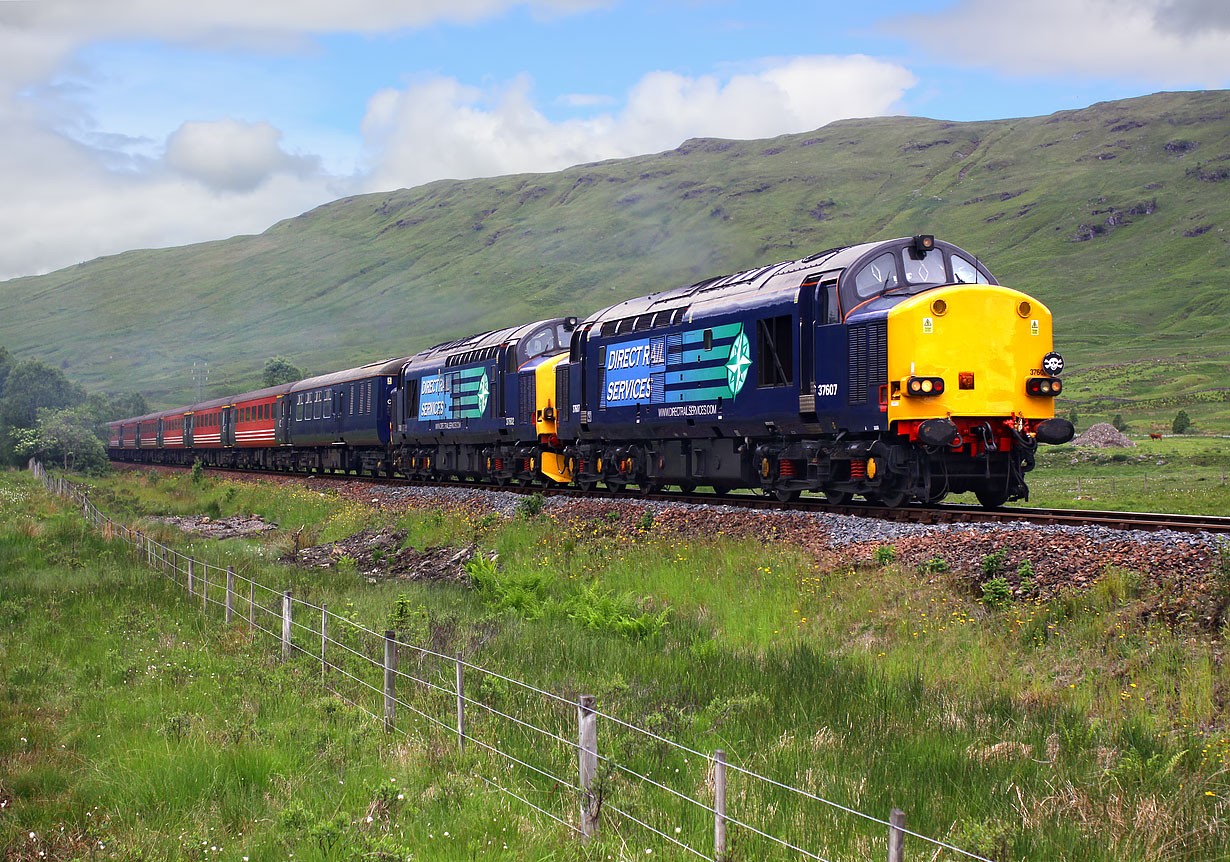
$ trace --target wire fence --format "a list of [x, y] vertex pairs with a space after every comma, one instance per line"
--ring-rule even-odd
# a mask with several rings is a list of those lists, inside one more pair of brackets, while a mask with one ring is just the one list
[[49, 492], [73, 501], [106, 539], [125, 542], [153, 570], [177, 584], [207, 614], [233, 626], [246, 626], [252, 637], [281, 650], [281, 660], [318, 664], [321, 686], [395, 734], [410, 740], [426, 730], [436, 742], [450, 740], [471, 759], [477, 780], [589, 841], [607, 818], [616, 819], [688, 856], [717, 862], [731, 858], [803, 858], [828, 862], [840, 858], [886, 858], [891, 862], [903, 861], [907, 836], [927, 849], [926, 859], [988, 859], [905, 827], [905, 814], [895, 807], [887, 820], [729, 762], [723, 750], [702, 752], [598, 709], [594, 696], [568, 698], [444, 652], [402, 641], [393, 630], [378, 632], [316, 604], [179, 551], [99, 511], [82, 487], [47, 472], [33, 459], [29, 468]]

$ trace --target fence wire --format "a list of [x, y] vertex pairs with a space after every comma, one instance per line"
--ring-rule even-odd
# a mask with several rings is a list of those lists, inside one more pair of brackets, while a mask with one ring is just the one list
[[[437, 718], [387, 690], [374, 685], [328, 658], [323, 650], [326, 643], [396, 679], [407, 680], [431, 693], [443, 695], [547, 738], [573, 752], [584, 753], [582, 744], [448, 687], [439, 685], [392, 667], [332, 637], [330, 620], [336, 621], [342, 629], [384, 643], [386, 636], [311, 602], [290, 595], [271, 588], [232, 571], [236, 589], [241, 583], [249, 587], [252, 600], [230, 589], [233, 616], [281, 644], [285, 652], [297, 653], [321, 664], [324, 688], [394, 732], [409, 738], [407, 731], [367, 708], [327, 681], [326, 672], [335, 672], [383, 700], [387, 714], [396, 705], [462, 740], [579, 794], [587, 789], [522, 759]], [[227, 603], [209, 594], [227, 590], [226, 579], [229, 570], [189, 556], [105, 515], [90, 500], [87, 492], [61, 477], [51, 478], [37, 461], [30, 461], [30, 469], [49, 493], [70, 498], [80, 507], [83, 517], [107, 535], [145, 553], [148, 565], [186, 589], [188, 572], [192, 572], [194, 599], [199, 591], [203, 612], [210, 605], [225, 607]], [[627, 765], [595, 752], [595, 760], [689, 805], [806, 858], [827, 862], [825, 857], [657, 781]], [[914, 838], [934, 847], [936, 855], [945, 850], [979, 862], [992, 860], [732, 763], [724, 767], [742, 776]], [[397, 649], [407, 649], [424, 658], [433, 656], [460, 669], [496, 679], [560, 705], [577, 707], [573, 700], [460, 658], [394, 639]], [[616, 726], [712, 764], [714, 756], [669, 739], [595, 708], [591, 714]], [[701, 859], [715, 860], [718, 856], [709, 856], [604, 799], [600, 807]], [[282, 621], [290, 633], [296, 628], [322, 640], [322, 651], [316, 654], [256, 621], [258, 610]], [[575, 824], [543, 808], [491, 778], [476, 772], [475, 778], [579, 834], [584, 834]], [[296, 606], [319, 613], [326, 629], [309, 626], [293, 619]], [[255, 601], [257, 589], [274, 598], [281, 607], [267, 607]], [[248, 615], [240, 614], [238, 606], [245, 606]], [[219, 580], [210, 580], [211, 569]]]

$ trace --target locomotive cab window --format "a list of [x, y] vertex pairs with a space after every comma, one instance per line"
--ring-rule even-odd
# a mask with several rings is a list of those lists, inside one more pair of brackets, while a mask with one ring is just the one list
[[521, 341], [522, 362], [527, 361], [555, 349], [557, 345], [556, 335], [553, 326], [544, 326]]
[[855, 276], [855, 288], [857, 295], [860, 299], [868, 299], [886, 290], [896, 287], [899, 282], [895, 255], [891, 252], [886, 252], [865, 265]]
[[818, 318], [825, 324], [840, 323], [840, 312], [838, 300], [837, 281], [827, 281], [820, 284], [820, 291], [821, 313]]
[[920, 284], [936, 285], [946, 283], [947, 279], [942, 251], [936, 247], [921, 253], [912, 248], [902, 250], [902, 259], [906, 282], [911, 285]]
[[758, 386], [762, 388], [785, 386], [793, 383], [793, 333], [792, 318], [789, 314], [776, 317], [757, 320], [757, 364]]
[[970, 262], [962, 257], [954, 254], [950, 256], [954, 283], [969, 284], [973, 283], [982, 284], [989, 284], [987, 277]]

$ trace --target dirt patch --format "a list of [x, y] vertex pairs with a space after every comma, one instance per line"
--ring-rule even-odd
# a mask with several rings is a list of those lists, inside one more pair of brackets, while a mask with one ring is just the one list
[[345, 539], [307, 548], [281, 558], [281, 562], [307, 567], [328, 568], [337, 566], [342, 559], [350, 559], [359, 573], [370, 579], [392, 579], [469, 584], [469, 578], [463, 566], [476, 554], [475, 547], [431, 547], [420, 550], [412, 547], [402, 547], [406, 536], [406, 530], [364, 530]]
[[204, 515], [187, 517], [167, 516], [150, 519], [174, 526], [186, 533], [212, 539], [227, 539], [243, 537], [258, 536], [277, 529], [277, 524], [268, 522], [253, 513], [252, 515], [238, 515], [215, 519]]

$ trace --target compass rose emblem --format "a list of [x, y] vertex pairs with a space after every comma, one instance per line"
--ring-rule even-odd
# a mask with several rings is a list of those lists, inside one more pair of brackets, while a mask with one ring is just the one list
[[478, 411], [480, 416], [485, 414], [490, 394], [488, 377], [485, 370], [480, 381], [477, 393], [478, 405]]
[[742, 327], [741, 327], [732, 344], [726, 365], [727, 375], [727, 384], [733, 396], [738, 394], [746, 381], [748, 370], [752, 364], [749, 341]]

